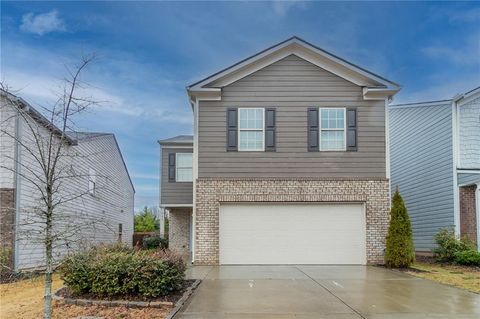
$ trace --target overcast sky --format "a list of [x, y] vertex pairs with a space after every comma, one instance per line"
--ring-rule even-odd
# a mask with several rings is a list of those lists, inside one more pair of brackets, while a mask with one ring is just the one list
[[98, 100], [107, 101], [81, 118], [80, 123], [83, 130], [115, 133], [136, 188], [136, 207], [158, 205], [159, 147], [156, 140], [180, 134], [191, 134], [191, 112], [185, 89], [187, 85], [276, 43], [295, 35], [402, 85], [403, 89], [396, 97], [395, 103], [446, 99], [480, 85], [480, 4], [476, 2], [405, 2], [401, 3], [385, 2], [225, 2], [14, 2], [1, 1], [1, 79], [34, 106], [51, 100], [56, 86], [65, 73], [64, 65], [77, 62], [82, 53], [95, 52], [99, 59], [87, 71], [83, 79], [91, 84], [91, 92]]

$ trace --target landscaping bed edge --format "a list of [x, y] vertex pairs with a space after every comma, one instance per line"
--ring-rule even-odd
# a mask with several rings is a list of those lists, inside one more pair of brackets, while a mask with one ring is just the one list
[[[63, 302], [67, 304], [79, 305], [84, 306], [93, 305], [113, 307], [122, 306], [134, 308], [161, 308], [165, 306], [172, 306], [174, 307], [170, 313], [178, 307], [178, 309], [174, 312], [176, 313], [183, 304], [188, 298], [192, 294], [193, 290], [197, 288], [201, 281], [202, 280], [197, 279], [190, 285], [186, 289], [180, 298], [176, 302], [168, 301], [142, 301], [120, 300], [108, 300], [92, 299], [63, 297], [60, 294], [61, 291], [67, 287], [64, 286], [56, 290], [52, 296], [52, 299]], [[171, 317], [170, 314], [165, 318], [173, 318], [173, 314]]]

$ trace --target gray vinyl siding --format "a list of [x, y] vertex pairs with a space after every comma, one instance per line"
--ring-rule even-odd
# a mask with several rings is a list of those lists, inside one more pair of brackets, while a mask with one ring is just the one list
[[398, 187], [406, 205], [412, 224], [415, 248], [420, 251], [434, 249], [434, 241], [433, 237], [441, 227], [450, 227], [454, 225], [452, 131], [451, 105], [449, 103], [443, 105], [414, 107], [390, 108], [391, 168], [391, 180], [392, 192]]
[[161, 178], [161, 205], [180, 205], [187, 204], [191, 205], [193, 202], [193, 182], [179, 182], [169, 181], [168, 170], [168, 153], [193, 153], [192, 147], [178, 148], [168, 148], [168, 146], [162, 147], [161, 156], [162, 160], [161, 167], [162, 171]]
[[[385, 177], [385, 122], [384, 101], [364, 101], [362, 94], [362, 88], [320, 68], [296, 56], [291, 55], [222, 89], [222, 101], [201, 101], [199, 108], [198, 177], [362, 177]], [[308, 107], [358, 107], [358, 152], [307, 152], [307, 111]], [[226, 152], [226, 111], [227, 107], [276, 107], [276, 152]]]
[[459, 186], [463, 186], [473, 184], [480, 183], [480, 170], [479, 173], [476, 174], [472, 173], [458, 173], [458, 184]]
[[[54, 217], [57, 222], [54, 227], [61, 239], [55, 248], [54, 258], [56, 263], [66, 254], [76, 249], [104, 243], [117, 243], [119, 224], [122, 224], [122, 242], [127, 245], [131, 245], [133, 230], [134, 202], [134, 189], [131, 183], [113, 135], [103, 135], [98, 137], [78, 141], [78, 145], [65, 148], [65, 154], [75, 155], [71, 158], [67, 157], [63, 158], [56, 169], [65, 168], [67, 164], [73, 168], [78, 177], [73, 177], [64, 180], [56, 196], [68, 199], [68, 201], [56, 207]], [[17, 269], [26, 269], [44, 266], [45, 251], [42, 242], [43, 238], [35, 233], [40, 229], [41, 235], [43, 225], [36, 212], [36, 208], [41, 200], [41, 195], [35, 185], [39, 181], [31, 174], [41, 175], [41, 169], [34, 157], [24, 148], [19, 149], [19, 158], [21, 162], [17, 193], [18, 199], [18, 221], [15, 260]], [[34, 139], [26, 121], [22, 119], [19, 123], [20, 127], [20, 137], [23, 145], [29, 145], [29, 148], [35, 150], [33, 143]], [[96, 176], [96, 188], [95, 195], [87, 194], [89, 169], [94, 169]], [[43, 138], [48, 138], [49, 134], [45, 128], [39, 126], [38, 133]], [[37, 124], [30, 122], [32, 126]]]

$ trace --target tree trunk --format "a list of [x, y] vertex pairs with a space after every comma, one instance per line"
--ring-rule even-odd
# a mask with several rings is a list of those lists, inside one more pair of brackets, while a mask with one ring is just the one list
[[52, 275], [53, 269], [52, 234], [52, 214], [50, 211], [47, 213], [46, 224], [46, 235], [45, 240], [46, 258], [46, 262], [44, 299], [44, 319], [50, 319], [52, 316]]

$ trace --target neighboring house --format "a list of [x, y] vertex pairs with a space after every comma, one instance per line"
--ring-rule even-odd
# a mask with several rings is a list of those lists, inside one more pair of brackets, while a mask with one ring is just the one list
[[434, 236], [442, 228], [453, 228], [458, 235], [467, 237], [480, 248], [479, 212], [480, 198], [480, 87], [467, 93], [456, 96], [450, 100], [394, 105], [389, 107], [390, 118], [391, 156], [391, 180], [392, 190], [398, 187], [404, 199], [412, 223], [415, 247], [418, 252], [430, 252], [435, 246]]
[[192, 261], [197, 264], [362, 264], [383, 262], [390, 203], [388, 146], [386, 113], [389, 100], [400, 89], [398, 85], [300, 39], [293, 37], [233, 65], [189, 86], [187, 90], [193, 112], [193, 137], [178, 137], [161, 141], [162, 155], [161, 207], [169, 210], [171, 248], [185, 253], [192, 252]]
[[[63, 181], [59, 195], [71, 200], [60, 205], [55, 222], [55, 231], [65, 235], [60, 235], [61, 240], [56, 242], [55, 256], [57, 260], [71, 249], [92, 244], [122, 242], [131, 246], [133, 230], [134, 189], [120, 150], [114, 135], [109, 133], [68, 133], [66, 151], [73, 158], [63, 157], [62, 168], [70, 167], [75, 177]], [[38, 152], [31, 153], [23, 146], [32, 143], [34, 135], [28, 127], [32, 127], [44, 138], [48, 137], [51, 131], [55, 132], [54, 138], [60, 140], [58, 134], [62, 132], [56, 127], [51, 125], [47, 119], [21, 98], [1, 91], [0, 122], [2, 126], [0, 133], [0, 176], [1, 242], [2, 252], [10, 251], [12, 266], [17, 270], [39, 267], [44, 265], [44, 250], [37, 233], [43, 225], [35, 222], [37, 208], [40, 196], [39, 192], [34, 186], [35, 179], [32, 174], [41, 174], [40, 168], [34, 160], [34, 156], [38, 156]], [[19, 115], [20, 108], [24, 116]]]

